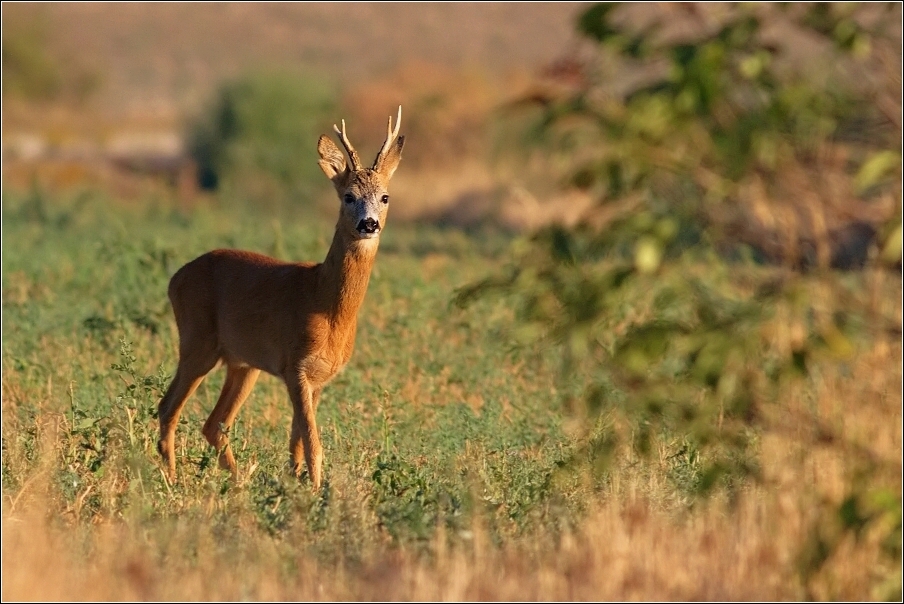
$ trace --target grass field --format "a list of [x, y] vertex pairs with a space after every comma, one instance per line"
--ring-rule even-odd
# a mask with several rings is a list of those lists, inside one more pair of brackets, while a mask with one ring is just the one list
[[[821, 362], [811, 381], [787, 390], [774, 411], [789, 430], [763, 434], [756, 452], [764, 480], [744, 484], [731, 495], [699, 500], [691, 487], [698, 462], [666, 438], [651, 459], [635, 458], [628, 449], [602, 474], [579, 462], [586, 430], [576, 429], [564, 402], [583, 385], [558, 376], [557, 351], [515, 344], [513, 312], [504, 300], [486, 298], [462, 310], [449, 304], [457, 288], [486, 276], [507, 254], [512, 238], [491, 228], [469, 231], [401, 221], [388, 225], [360, 320], [358, 345], [350, 365], [327, 388], [318, 415], [325, 449], [325, 488], [318, 494], [286, 472], [290, 405], [281, 382], [262, 377], [231, 434], [240, 468], [237, 483], [221, 470], [199, 430], [217, 395], [223, 374], [214, 371], [187, 406], [177, 434], [178, 481], [166, 484], [156, 456], [156, 404], [175, 366], [175, 329], [165, 292], [168, 278], [182, 263], [215, 246], [236, 246], [291, 259], [320, 259], [333, 230], [329, 213], [310, 206], [280, 216], [223, 205], [178, 212], [166, 199], [128, 206], [91, 192], [65, 197], [6, 191], [3, 201], [3, 599], [416, 599], [880, 598], [900, 588], [900, 574], [883, 559], [883, 541], [895, 536], [894, 514], [856, 539], [836, 529], [831, 510], [857, 487], [864, 455], [874, 469], [865, 493], [900, 495], [901, 407], [900, 336], [884, 327], [900, 320], [900, 276], [874, 269], [809, 283], [848, 295], [860, 329], [847, 363]], [[818, 418], [833, 436], [821, 440], [801, 418]]]
[[[699, 201], [696, 190], [654, 185], [637, 198], [611, 199], [583, 176], [603, 178], [602, 163], [587, 172], [580, 163], [614, 144], [611, 134], [584, 143], [542, 132], [543, 111], [523, 99], [554, 99], [581, 85], [583, 46], [574, 29], [580, 4], [391, 4], [119, 5], [4, 3], [2, 270], [2, 598], [13, 600], [900, 600], [902, 592], [902, 320], [900, 254], [886, 258], [885, 238], [869, 243], [865, 268], [845, 271], [767, 258], [706, 213], [688, 214], [676, 200]], [[225, 372], [212, 372], [184, 408], [176, 438], [177, 480], [165, 481], [157, 451], [157, 405], [176, 368], [177, 334], [166, 291], [170, 277], [182, 264], [215, 247], [241, 247], [288, 260], [322, 261], [333, 236], [337, 200], [316, 167], [315, 137], [344, 117], [363, 156], [378, 148], [387, 109], [404, 104], [405, 159], [393, 181], [392, 209], [362, 309], [354, 357], [325, 389], [317, 415], [325, 453], [324, 486], [318, 493], [288, 470], [291, 404], [280, 380], [262, 375], [229, 435], [239, 465], [237, 480], [221, 469], [200, 430], [218, 395]], [[863, 130], [885, 163], [872, 188], [850, 189], [869, 161], [832, 143], [815, 146], [813, 180], [760, 211], [746, 197], [709, 207], [763, 219], [796, 246], [794, 212], [818, 222], [820, 204], [837, 204], [846, 220], [873, 218], [883, 237], [900, 223], [900, 159], [889, 132]], [[899, 51], [887, 82], [894, 115], [900, 114]], [[598, 238], [575, 222], [592, 207]], [[198, 188], [201, 169], [214, 175], [218, 190]], [[531, 238], [531, 231], [559, 221], [568, 226]], [[603, 79], [603, 93], [625, 85], [621, 76]], [[667, 20], [696, 8], [666, 4]], [[640, 16], [660, 7], [635, 5]], [[519, 275], [506, 290], [503, 274]]]

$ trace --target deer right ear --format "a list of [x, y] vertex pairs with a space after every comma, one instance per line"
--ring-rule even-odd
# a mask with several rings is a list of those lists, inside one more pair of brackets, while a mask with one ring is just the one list
[[326, 135], [322, 135], [319, 139], [317, 149], [321, 158], [318, 163], [325, 175], [338, 186], [340, 182], [347, 174], [347, 166], [345, 158], [343, 154], [332, 141]]
[[405, 139], [404, 134], [395, 140], [385, 154], [379, 157], [377, 161], [374, 169], [382, 174], [387, 180], [391, 178], [398, 166], [401, 159], [402, 150], [404, 145]]

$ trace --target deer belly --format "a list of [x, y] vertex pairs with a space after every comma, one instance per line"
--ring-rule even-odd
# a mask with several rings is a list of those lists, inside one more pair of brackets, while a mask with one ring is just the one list
[[220, 356], [227, 364], [246, 365], [259, 369], [276, 376], [282, 376], [286, 363], [286, 356], [283, 352], [284, 348], [278, 340], [268, 338], [232, 337], [224, 337], [221, 332], [220, 351]]
[[284, 364], [277, 359], [273, 359], [269, 358], [265, 355], [245, 354], [237, 354], [227, 351], [221, 352], [221, 358], [224, 363], [231, 366], [241, 366], [252, 367], [278, 377], [282, 377]]

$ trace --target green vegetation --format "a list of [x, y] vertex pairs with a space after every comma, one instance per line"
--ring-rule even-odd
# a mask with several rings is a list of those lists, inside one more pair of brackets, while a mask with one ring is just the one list
[[[331, 223], [282, 220], [278, 229], [269, 219], [237, 209], [196, 210], [187, 215], [153, 203], [141, 208], [118, 207], [95, 195], [49, 200], [38, 191], [20, 197], [7, 193], [3, 205], [4, 410], [2, 479], [9, 512], [23, 511], [41, 500], [54, 525], [71, 529], [109, 523], [154, 534], [150, 548], [202, 548], [207, 537], [189, 528], [200, 522], [214, 534], [231, 534], [223, 546], [263, 561], [261, 547], [272, 539], [280, 565], [302, 554], [320, 564], [367, 568], [388, 551], [421, 552], [414, 560], [431, 560], [438, 535], [453, 548], [468, 551], [478, 527], [497, 548], [536, 547], [579, 531], [592, 509], [633, 492], [667, 515], [690, 513], [707, 486], [741, 499], [756, 492], [734, 470], [762, 465], [774, 479], [774, 454], [761, 457], [757, 431], [780, 423], [811, 438], [843, 443], [840, 453], [863, 448], [876, 469], [844, 480], [869, 480], [863, 490], [851, 489], [839, 508], [844, 527], [871, 535], [880, 526], [893, 558], [900, 518], [888, 451], [844, 434], [844, 420], [825, 410], [824, 389], [813, 377], [878, 372], [874, 360], [840, 365], [831, 354], [805, 358], [809, 379], [780, 380], [780, 400], [766, 398], [773, 390], [750, 390], [748, 408], [724, 407], [726, 372], [756, 381], [760, 364], [768, 369], [768, 348], [734, 349], [759, 343], [754, 327], [777, 306], [738, 299], [738, 276], [685, 263], [697, 283], [632, 277], [630, 289], [615, 289], [609, 349], [620, 350], [603, 366], [592, 340], [571, 337], [568, 348], [532, 345], [524, 311], [547, 308], [550, 295], [519, 307], [490, 299], [477, 300], [463, 310], [449, 310], [455, 290], [492, 270], [500, 250], [524, 244], [486, 232], [470, 236], [425, 225], [394, 224], [387, 230], [361, 318], [359, 341], [350, 366], [327, 388], [319, 412], [327, 463], [324, 489], [318, 494], [286, 472], [289, 405], [281, 382], [262, 378], [231, 434], [242, 474], [237, 485], [221, 470], [199, 430], [217, 395], [223, 375], [212, 373], [188, 405], [178, 432], [178, 482], [167, 485], [157, 465], [155, 407], [175, 365], [175, 332], [165, 294], [168, 277], [181, 263], [214, 246], [237, 246], [306, 260], [325, 254]], [[861, 351], [886, 337], [868, 325], [885, 325], [887, 306], [871, 306], [859, 291], [876, 291], [888, 300], [900, 283], [863, 272], [834, 283], [818, 277], [794, 283], [798, 289], [830, 287], [845, 312], [845, 345]], [[818, 521], [801, 549], [801, 585], [808, 585], [844, 538], [832, 522]], [[687, 336], [674, 342], [665, 358], [654, 356], [663, 346], [654, 333], [646, 340], [622, 327], [633, 317], [663, 312], [663, 325], [684, 324]], [[585, 280], [562, 282], [555, 294], [577, 299], [589, 284], [612, 276], [602, 263], [585, 265]], [[660, 375], [686, 375], [658, 399], [651, 396], [656, 384], [637, 370], [631, 355], [641, 354]], [[739, 331], [733, 341], [698, 328], [703, 303]], [[692, 298], [665, 309], [660, 306], [671, 288], [721, 292], [718, 299]], [[576, 402], [590, 392], [599, 409], [595, 420], [575, 425]], [[700, 383], [700, 405], [671, 403]], [[634, 428], [634, 450], [618, 445]], [[750, 288], [759, 281], [757, 270], [745, 269]], [[610, 371], [633, 369], [633, 382]], [[726, 449], [718, 454], [705, 438], [707, 434]], [[105, 545], [89, 542], [88, 551], [104, 552]]]
[[[28, 197], [4, 199], [4, 325], [4, 368], [26, 392], [48, 388], [48, 399], [36, 407], [30, 397], [9, 399], [4, 418], [4, 487], [9, 494], [23, 487], [40, 455], [41, 424], [55, 417], [61, 433], [51, 457], [53, 482], [62, 510], [78, 504], [81, 516], [115, 518], [135, 512], [162, 519], [194, 509], [202, 492], [222, 493], [225, 505], [247, 508], [267, 533], [282, 534], [300, 522], [317, 535], [351, 529], [342, 506], [331, 503], [359, 491], [381, 527], [399, 541], [428, 539], [439, 523], [455, 530], [469, 528], [476, 510], [487, 513], [499, 536], [575, 522], [579, 509], [575, 492], [551, 488], [552, 475], [572, 445], [560, 426], [557, 402], [542, 368], [529, 378], [503, 369], [527, 361], [512, 355], [498, 334], [512, 327], [509, 313], [493, 303], [450, 316], [448, 302], [455, 287], [489, 269], [489, 259], [466, 238], [448, 237], [434, 229], [397, 226], [387, 232], [365, 307], [354, 361], [330, 386], [319, 411], [328, 463], [324, 493], [315, 497], [286, 470], [289, 404], [281, 382], [263, 378], [232, 434], [245, 478], [241, 487], [232, 485], [199, 432], [223, 376], [213, 373], [189, 404], [179, 430], [179, 483], [168, 487], [157, 468], [155, 408], [175, 366], [176, 341], [165, 287], [175, 268], [208, 248], [230, 246], [275, 252], [278, 244], [290, 258], [317, 259], [325, 254], [332, 226], [329, 221], [285, 223], [276, 231], [268, 219], [201, 211], [189, 216], [161, 209], [109, 211], [92, 198], [46, 207], [39, 192]], [[424, 253], [441, 265], [432, 278], [423, 274]], [[376, 526], [362, 524], [352, 533], [370, 539]]]
[[328, 120], [335, 116], [336, 92], [325, 79], [290, 73], [273, 72], [249, 75], [222, 85], [207, 110], [192, 123], [188, 132], [190, 154], [198, 164], [200, 185], [205, 188], [222, 190], [223, 194], [270, 203], [308, 197], [312, 191], [310, 184], [320, 172], [317, 165], [316, 142], [318, 135], [328, 131]]
[[[863, 306], [858, 282], [826, 269], [863, 267], [870, 253], [900, 263], [899, 234], [871, 243], [874, 230], [900, 234], [900, 126], [879, 111], [873, 87], [839, 68], [823, 81], [794, 67], [783, 48], [762, 32], [778, 22], [816, 35], [836, 60], [870, 71], [871, 48], [894, 42], [882, 19], [869, 22], [851, 6], [759, 7], [734, 6], [706, 16], [697, 5], [685, 9], [698, 26], [691, 34], [664, 36], [669, 16], [660, 13], [642, 25], [618, 20], [619, 5], [599, 4], [580, 17], [579, 30], [600, 44], [600, 64], [648, 74], [640, 83], [615, 95], [603, 70], [590, 72], [581, 88], [544, 101], [538, 134], [545, 154], [552, 145], [563, 158], [572, 183], [597, 193], [602, 221], [591, 215], [574, 230], [555, 225], [541, 230], [515, 253], [504, 271], [460, 290], [459, 305], [496, 293], [514, 308], [524, 344], [560, 350], [560, 381], [581, 385], [570, 406], [593, 432], [602, 417], [610, 424], [600, 437], [586, 436], [586, 451], [600, 469], [608, 471], [622, 442], [640, 456], [662, 455], [662, 447], [692, 459], [693, 472], [683, 471], [680, 481], [699, 495], [719, 489], [731, 497], [748, 479], [762, 477], [756, 443], [770, 432], [782, 432], [799, 423], [820, 425], [819, 413], [811, 409], [792, 419], [786, 401], [823, 371], [852, 357], [865, 325], [900, 334], [900, 315]], [[898, 463], [876, 464], [874, 459], [853, 456], [845, 461], [851, 476], [847, 494], [820, 522], [843, 518], [842, 533], [892, 519], [887, 537], [898, 544], [887, 550], [889, 569], [900, 564], [901, 495]], [[882, 196], [893, 201], [896, 215], [883, 225], [851, 224], [851, 218], [840, 218], [831, 193], [816, 183], [827, 174], [865, 208]], [[832, 556], [841, 539], [820, 540], [819, 555], [807, 555], [800, 569], [805, 582]], [[758, 204], [778, 216], [768, 232], [738, 234], [738, 225], [756, 220]], [[883, 500], [882, 512], [849, 514], [864, 498]], [[847, 163], [829, 166], [824, 157], [843, 148]], [[840, 233], [863, 230], [863, 241], [839, 243]], [[831, 429], [813, 435], [813, 439], [846, 440]], [[855, 135], [870, 123], [881, 126], [870, 139]], [[787, 247], [767, 246], [767, 236], [784, 238]], [[782, 225], [781, 204], [798, 215]], [[807, 212], [820, 216], [808, 222], [800, 219]], [[816, 269], [808, 274], [789, 269]]]
[[18, 94], [29, 97], [42, 98], [49, 98], [58, 94], [61, 86], [60, 68], [42, 49], [45, 34], [39, 22], [34, 22], [9, 36], [4, 36], [2, 51], [3, 81], [4, 92]]

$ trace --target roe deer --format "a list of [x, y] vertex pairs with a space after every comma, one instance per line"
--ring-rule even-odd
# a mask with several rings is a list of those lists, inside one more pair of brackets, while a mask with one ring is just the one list
[[179, 415], [188, 399], [209, 371], [222, 361], [228, 370], [220, 396], [202, 430], [207, 441], [218, 450], [219, 466], [236, 474], [235, 460], [228, 441], [228, 431], [262, 370], [284, 379], [293, 407], [290, 454], [295, 475], [301, 475], [302, 455], [315, 490], [321, 485], [322, 450], [315, 416], [322, 388], [350, 360], [356, 335], [357, 313], [364, 297], [387, 214], [389, 198], [386, 188], [401, 159], [405, 136], [399, 136], [401, 105], [394, 129], [390, 115], [386, 139], [371, 168], [364, 168], [346, 135], [344, 119], [341, 130], [334, 125], [349, 161], [325, 134], [318, 139], [319, 166], [334, 185], [340, 200], [340, 214], [330, 249], [323, 263], [287, 263], [253, 252], [225, 249], [213, 250], [184, 265], [171, 279], [168, 290], [179, 334], [179, 363], [174, 379], [159, 404], [160, 437], [158, 447], [171, 482], [175, 477], [174, 437]]

